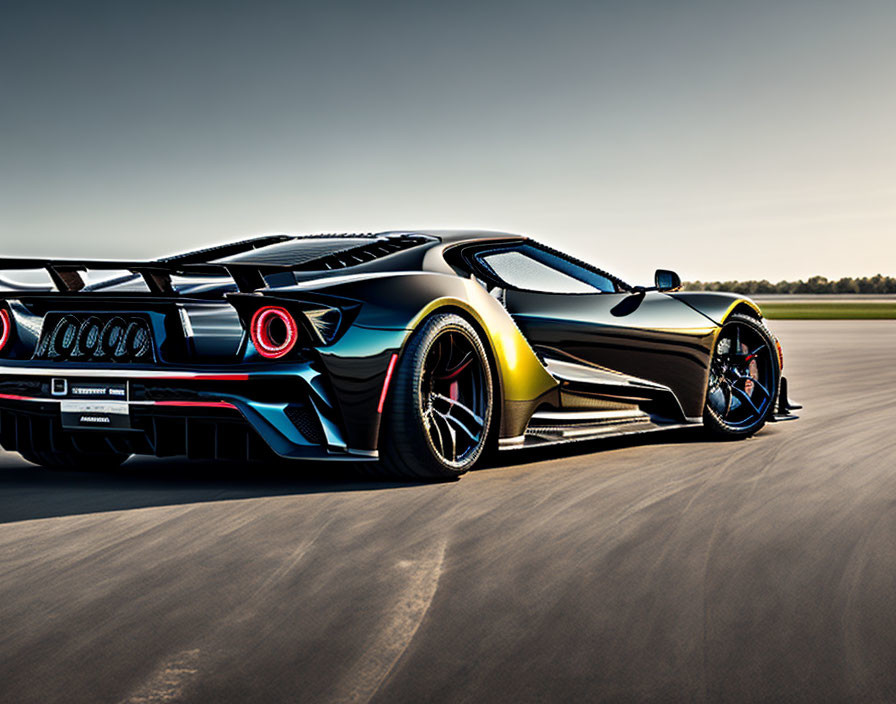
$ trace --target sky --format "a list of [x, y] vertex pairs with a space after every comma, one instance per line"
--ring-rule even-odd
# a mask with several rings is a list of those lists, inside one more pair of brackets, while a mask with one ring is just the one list
[[674, 268], [685, 280], [786, 279], [896, 274], [896, 3], [776, 1], [466, 2], [225, 2], [0, 0], [0, 255], [142, 259], [265, 233], [364, 232], [408, 228], [484, 228], [523, 233], [579, 256], [634, 283], [649, 283], [656, 268]]

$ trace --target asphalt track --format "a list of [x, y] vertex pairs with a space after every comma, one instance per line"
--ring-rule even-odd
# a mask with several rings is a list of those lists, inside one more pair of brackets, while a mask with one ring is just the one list
[[508, 464], [472, 473], [454, 484], [404, 486], [361, 481], [344, 467], [298, 468], [294, 475], [257, 467], [133, 460], [122, 475], [44, 472], [8, 454], [0, 456], [0, 702], [428, 702], [716, 701], [857, 702], [896, 701], [896, 327], [892, 321], [780, 321], [774, 325], [783, 342], [793, 395], [806, 405], [801, 421], [770, 426], [751, 441], [712, 443], [699, 432], [657, 434], [651, 440], [602, 442], [571, 450], [505, 456]]

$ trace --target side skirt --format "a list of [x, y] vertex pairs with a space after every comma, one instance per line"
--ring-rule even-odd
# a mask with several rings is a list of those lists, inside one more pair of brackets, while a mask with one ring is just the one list
[[499, 439], [499, 450], [523, 449], [535, 447], [646, 433], [664, 430], [702, 426], [702, 419], [695, 419], [684, 423], [654, 416], [638, 410], [631, 411], [598, 411], [592, 412], [570, 411], [545, 411], [534, 413], [524, 435], [513, 438]]

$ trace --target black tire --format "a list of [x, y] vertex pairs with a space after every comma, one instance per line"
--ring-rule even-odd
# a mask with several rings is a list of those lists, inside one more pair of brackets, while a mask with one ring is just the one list
[[58, 452], [33, 449], [20, 451], [21, 456], [27, 461], [47, 469], [69, 471], [107, 471], [116, 469], [128, 459], [130, 455], [111, 451], [100, 453]]
[[[394, 477], [417, 479], [448, 479], [458, 477], [472, 468], [481, 457], [489, 436], [493, 415], [493, 383], [487, 352], [477, 332], [468, 321], [456, 314], [442, 312], [427, 319], [410, 339], [398, 363], [388, 394], [381, 433], [379, 471]], [[449, 395], [442, 393], [447, 387]]]
[[759, 431], [773, 414], [780, 385], [780, 371], [775, 340], [763, 322], [748, 315], [736, 313], [728, 317], [717, 338], [711, 365], [704, 416], [704, 426], [716, 436], [732, 439], [749, 437]]

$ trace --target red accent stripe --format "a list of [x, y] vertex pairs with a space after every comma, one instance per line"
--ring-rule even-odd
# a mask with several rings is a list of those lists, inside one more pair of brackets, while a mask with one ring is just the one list
[[[181, 407], [197, 407], [238, 409], [235, 405], [229, 402], [217, 401], [200, 402], [194, 401], [157, 401], [153, 404], [158, 406]], [[0, 400], [31, 401], [58, 401], [61, 399], [55, 398], [39, 398], [0, 393]]]
[[201, 375], [182, 375], [160, 376], [154, 376], [150, 379], [176, 380], [223, 381], [249, 381], [249, 374], [229, 374], [213, 375], [215, 374]]
[[383, 411], [388, 389], [398, 357], [397, 353], [393, 353], [390, 360], [387, 370], [377, 410], [380, 415]]
[[6, 400], [29, 401], [53, 400], [57, 399], [44, 399], [8, 394], [0, 394], [0, 399]]
[[153, 404], [157, 406], [178, 407], [194, 407], [217, 408], [225, 408], [236, 409], [237, 407], [232, 403], [220, 401], [209, 402], [195, 401], [157, 401]]

